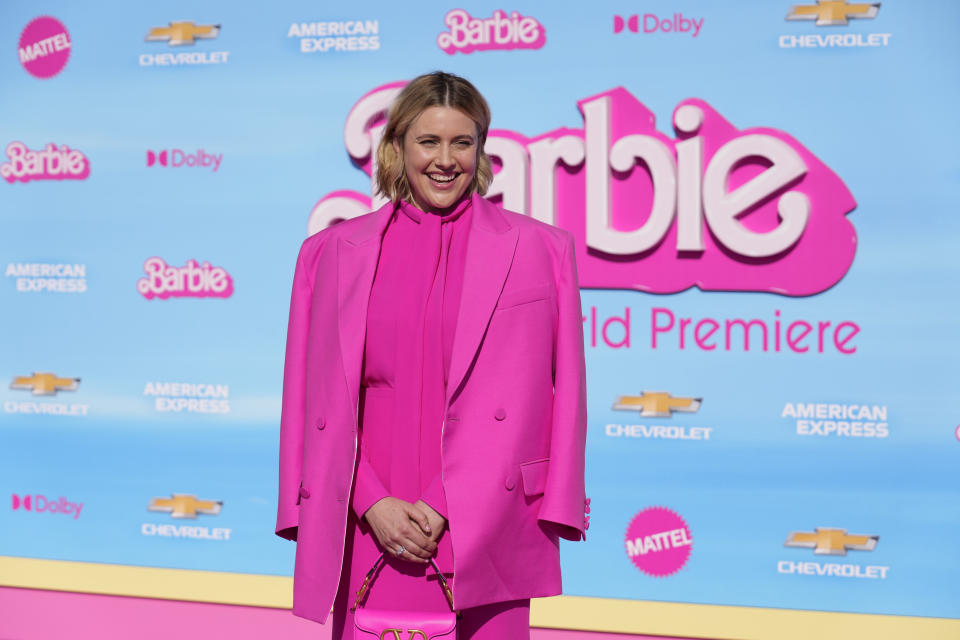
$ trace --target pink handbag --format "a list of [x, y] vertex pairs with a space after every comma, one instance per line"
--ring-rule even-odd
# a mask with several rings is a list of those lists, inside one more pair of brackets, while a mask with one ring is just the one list
[[439, 579], [439, 584], [451, 608], [451, 612], [399, 611], [368, 609], [362, 607], [362, 602], [378, 571], [385, 562], [385, 554], [381, 553], [371, 570], [367, 574], [357, 594], [355, 602], [351, 610], [354, 614], [354, 640], [455, 640], [457, 616], [453, 608], [453, 594], [446, 580], [432, 558], [430, 562]]

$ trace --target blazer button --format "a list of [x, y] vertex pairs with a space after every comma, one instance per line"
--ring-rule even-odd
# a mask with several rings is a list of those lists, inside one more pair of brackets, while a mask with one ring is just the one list
[[325, 420], [322, 416], [317, 419], [316, 424], [316, 428], [319, 430], [323, 430], [325, 427]]
[[304, 487], [301, 486], [299, 489], [299, 495], [303, 498], [309, 498], [310, 494], [309, 490]]
[[511, 491], [515, 488], [516, 484], [513, 475], [508, 475], [505, 479], [504, 485], [507, 491]]
[[503, 421], [506, 416], [506, 412], [504, 408], [501, 407], [496, 409], [494, 416], [497, 421]]

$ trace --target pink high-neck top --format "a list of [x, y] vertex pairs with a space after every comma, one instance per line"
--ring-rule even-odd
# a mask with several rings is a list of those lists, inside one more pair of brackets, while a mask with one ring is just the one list
[[399, 204], [385, 229], [369, 302], [362, 379], [360, 457], [352, 506], [359, 519], [377, 500], [390, 495], [411, 502], [422, 499], [446, 518], [447, 508], [441, 481], [441, 437], [445, 406], [446, 384], [460, 299], [471, 218], [471, 197], [466, 197], [447, 215], [423, 212], [408, 203]]

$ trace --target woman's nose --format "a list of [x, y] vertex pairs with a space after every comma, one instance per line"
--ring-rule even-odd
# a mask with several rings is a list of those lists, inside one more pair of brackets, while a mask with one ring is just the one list
[[436, 164], [441, 168], [450, 168], [455, 164], [451, 148], [449, 145], [441, 145], [438, 155], [436, 159]]

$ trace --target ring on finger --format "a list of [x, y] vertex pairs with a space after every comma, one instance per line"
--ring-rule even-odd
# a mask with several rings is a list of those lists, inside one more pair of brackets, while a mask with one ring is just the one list
[[397, 557], [401, 557], [406, 550], [405, 547], [401, 545], [396, 549], [395, 553]]

